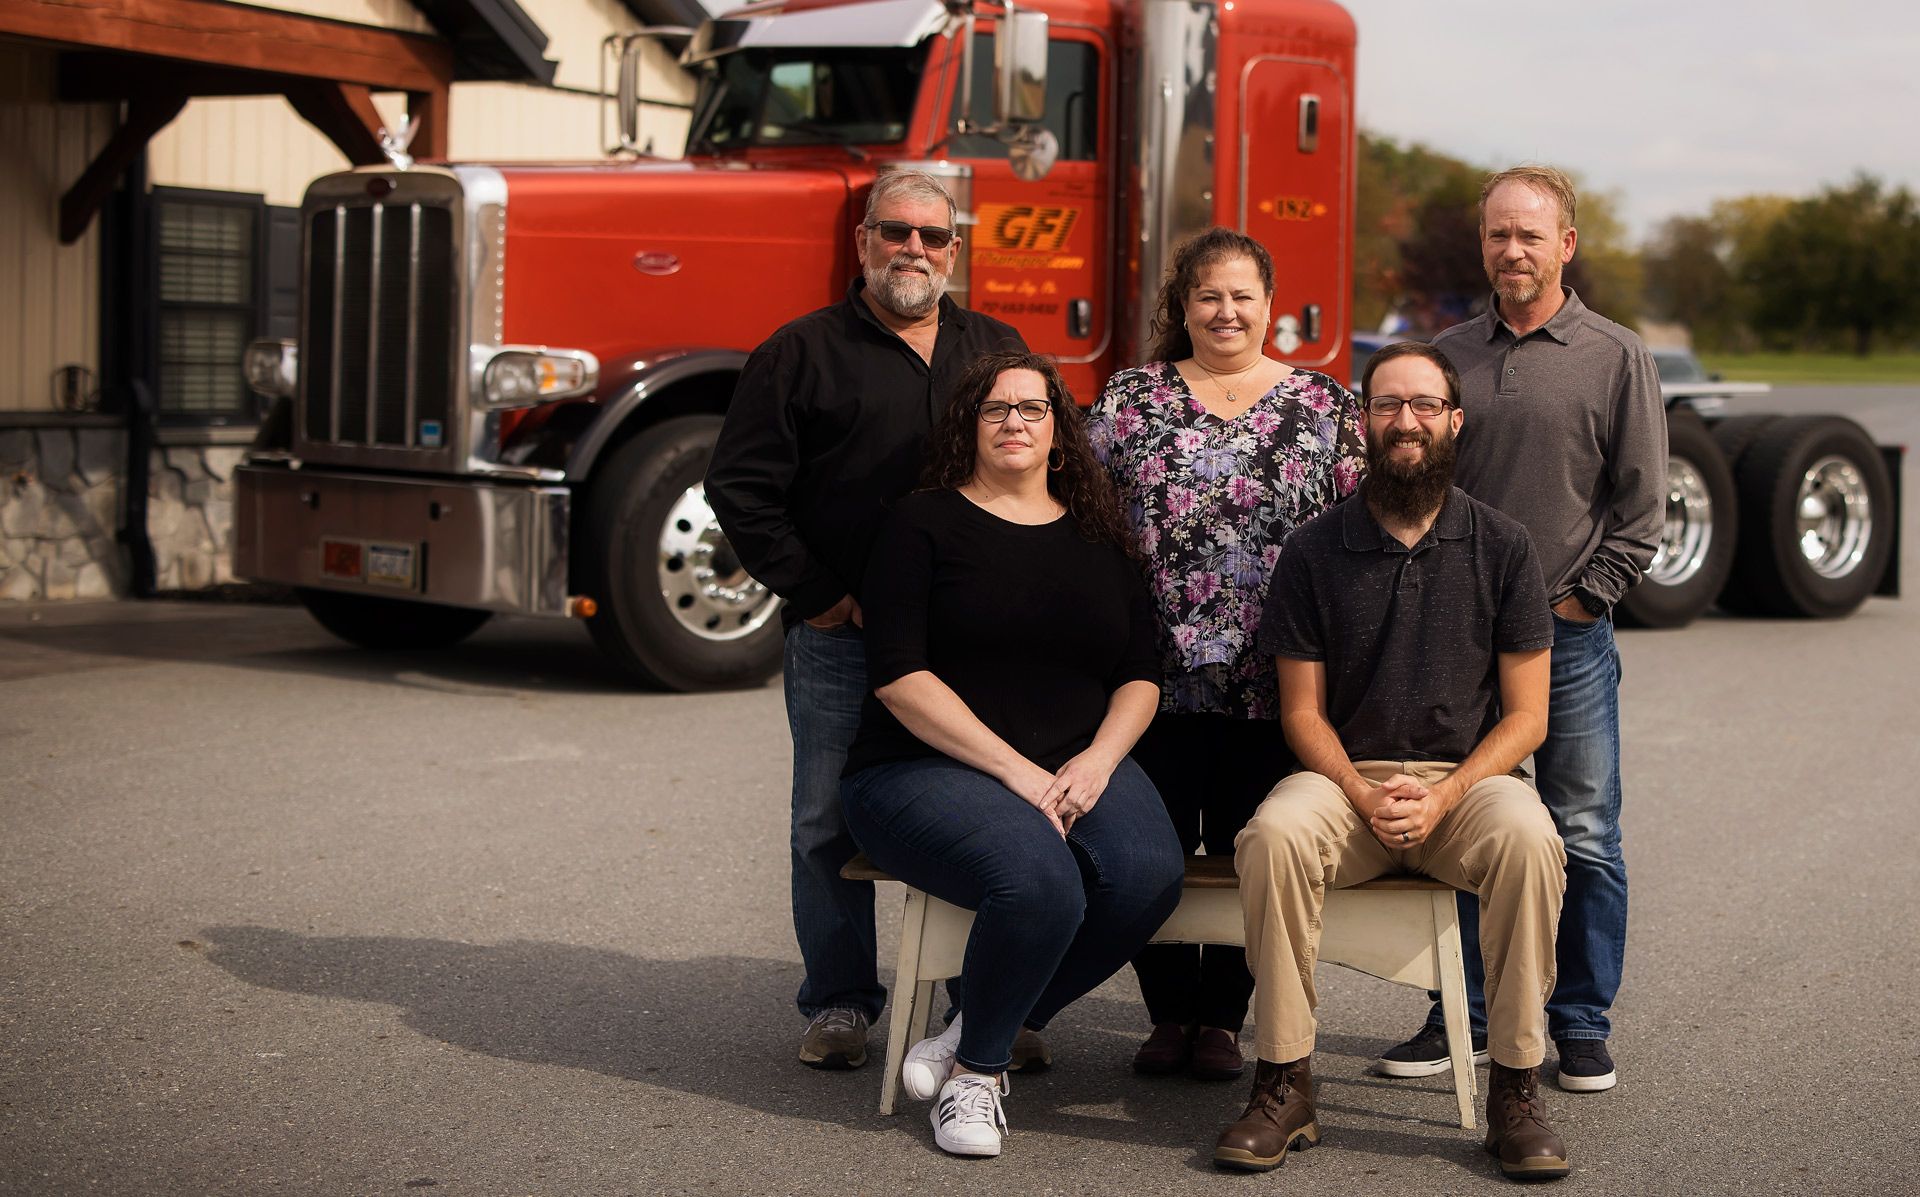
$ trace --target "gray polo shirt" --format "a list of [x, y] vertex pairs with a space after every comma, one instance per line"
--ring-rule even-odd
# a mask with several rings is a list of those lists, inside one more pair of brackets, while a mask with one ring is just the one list
[[1564, 305], [1547, 324], [1518, 339], [1492, 306], [1486, 314], [1443, 331], [1433, 341], [1460, 373], [1465, 422], [1459, 435], [1456, 483], [1470, 494], [1519, 520], [1529, 531], [1553, 603], [1579, 588], [1611, 608], [1639, 579], [1654, 555], [1663, 525], [1666, 484], [1666, 422], [1656, 367], [1635, 333], [1588, 310], [1571, 288], [1563, 288]]
[[1366, 507], [1364, 482], [1359, 491], [1287, 536], [1263, 612], [1256, 645], [1263, 654], [1326, 662], [1327, 715], [1350, 759], [1460, 761], [1489, 733], [1499, 718], [1497, 655], [1549, 648], [1554, 637], [1551, 613], [1527, 533], [1517, 522], [1453, 487], [1428, 533], [1411, 550], [1381, 527]]

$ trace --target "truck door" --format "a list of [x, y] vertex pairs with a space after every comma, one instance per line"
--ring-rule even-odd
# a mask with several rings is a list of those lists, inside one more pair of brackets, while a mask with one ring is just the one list
[[1250, 59], [1244, 70], [1240, 98], [1239, 227], [1268, 247], [1278, 266], [1273, 309], [1272, 349], [1276, 356], [1298, 367], [1329, 370], [1345, 385], [1342, 373], [1349, 322], [1352, 198], [1352, 131], [1346, 84], [1331, 63], [1268, 54]]
[[[1012, 174], [1006, 147], [994, 138], [975, 135], [952, 138], [944, 156], [972, 165], [975, 224], [969, 245], [971, 306], [1017, 327], [1033, 351], [1056, 356], [1067, 384], [1082, 405], [1091, 403], [1116, 364], [1111, 361], [1113, 228], [1112, 135], [1102, 114], [1110, 110], [1110, 52], [1102, 31], [1055, 20], [1049, 49], [1046, 127], [1060, 140], [1059, 160], [1045, 178], [1028, 183]], [[976, 33], [972, 95], [973, 120], [992, 123], [993, 34]], [[959, 116], [958, 53], [954, 54], [949, 117]]]

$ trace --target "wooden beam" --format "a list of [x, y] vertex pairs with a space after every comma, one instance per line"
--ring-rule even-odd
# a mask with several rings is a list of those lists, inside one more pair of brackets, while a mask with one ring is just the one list
[[408, 117], [419, 117], [419, 124], [408, 150], [417, 161], [445, 162], [450, 156], [448, 121], [449, 89], [443, 88], [428, 92], [413, 92], [408, 94]]
[[228, 68], [126, 54], [89, 51], [71, 51], [58, 55], [57, 94], [61, 102], [90, 102], [130, 100], [157, 94], [182, 93], [193, 97], [281, 95], [289, 82], [284, 74]]
[[125, 118], [97, 157], [62, 197], [60, 205], [60, 241], [72, 245], [82, 236], [129, 166], [155, 133], [171, 121], [185, 106], [188, 97], [180, 94], [162, 94], [131, 102]]
[[378, 136], [384, 121], [373, 104], [367, 87], [315, 82], [286, 87], [286, 97], [297, 113], [326, 136], [355, 165], [377, 165], [387, 161]]
[[435, 37], [391, 31], [217, 0], [5, 0], [0, 5], [0, 35], [221, 66], [355, 84], [378, 90], [428, 91], [443, 87], [453, 78], [453, 50]]

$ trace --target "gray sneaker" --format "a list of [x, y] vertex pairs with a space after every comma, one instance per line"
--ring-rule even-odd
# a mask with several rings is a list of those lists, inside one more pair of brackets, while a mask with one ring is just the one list
[[869, 1020], [859, 1011], [843, 1008], [830, 1008], [819, 1013], [811, 1020], [803, 1036], [799, 1051], [799, 1061], [811, 1067], [829, 1070], [843, 1070], [857, 1068], [866, 1063]]

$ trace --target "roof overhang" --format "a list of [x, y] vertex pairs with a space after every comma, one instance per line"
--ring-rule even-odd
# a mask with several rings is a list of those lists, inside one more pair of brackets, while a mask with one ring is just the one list
[[872, 0], [868, 2], [750, 15], [740, 12], [703, 23], [683, 58], [690, 64], [740, 50], [791, 47], [911, 47], [944, 30], [953, 16], [940, 0]]
[[550, 86], [558, 64], [543, 55], [550, 39], [515, 0], [413, 0], [414, 5], [447, 40], [454, 54], [455, 81], [530, 81]]

